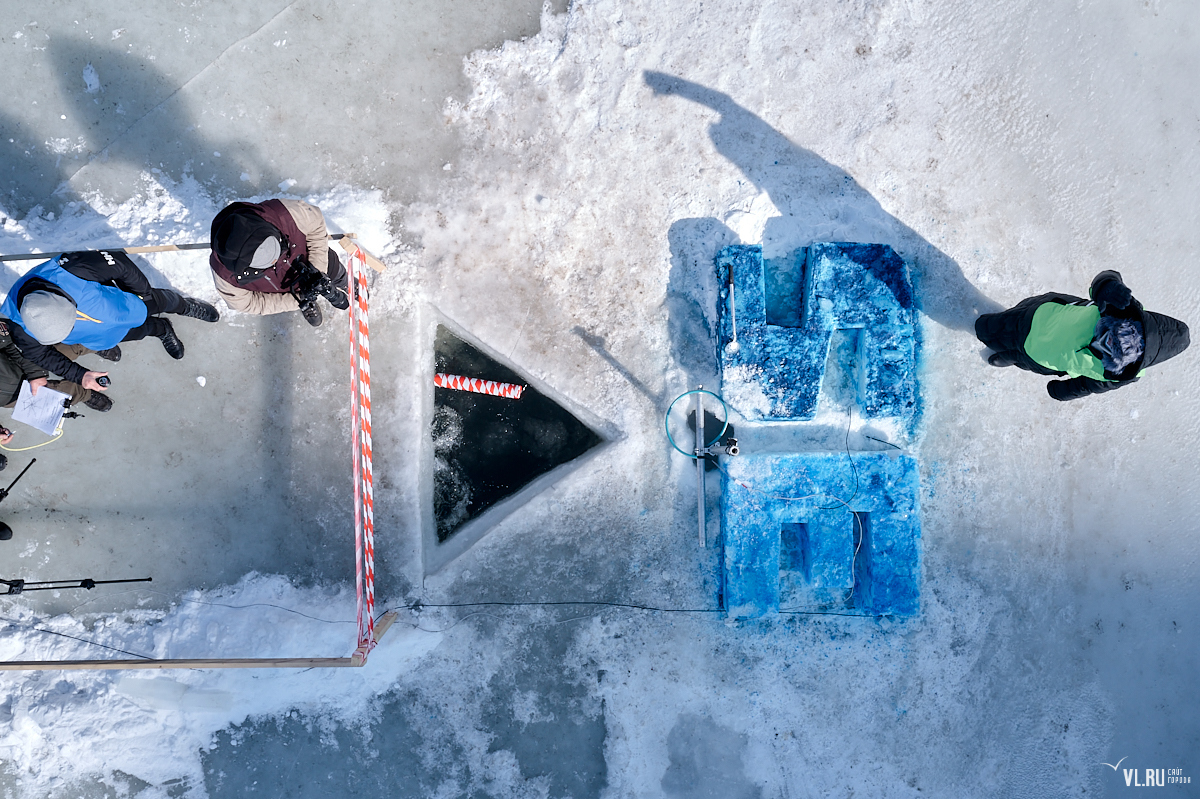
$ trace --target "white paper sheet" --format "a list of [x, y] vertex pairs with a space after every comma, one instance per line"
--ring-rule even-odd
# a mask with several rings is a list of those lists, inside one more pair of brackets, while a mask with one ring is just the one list
[[51, 436], [62, 418], [69, 395], [43, 386], [35, 396], [31, 391], [29, 381], [23, 381], [12, 415], [13, 420], [26, 424]]

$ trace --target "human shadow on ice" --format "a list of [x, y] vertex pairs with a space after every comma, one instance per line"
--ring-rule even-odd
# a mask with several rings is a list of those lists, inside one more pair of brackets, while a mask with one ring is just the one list
[[656, 95], [677, 95], [720, 112], [721, 118], [709, 127], [709, 135], [718, 152], [733, 162], [756, 187], [765, 192], [782, 215], [768, 219], [761, 238], [766, 257], [778, 256], [817, 241], [851, 241], [889, 244], [911, 264], [919, 308], [934, 321], [949, 328], [971, 331], [978, 315], [1003, 309], [973, 286], [955, 261], [882, 208], [877, 200], [842, 169], [792, 141], [723, 93], [665, 73], [646, 71], [643, 77]]
[[661, 391], [655, 392], [634, 374], [609, 352], [604, 337], [591, 333], [581, 326], [576, 325], [571, 331], [579, 337], [617, 371], [631, 385], [646, 397], [657, 407], [665, 407], [665, 394]]
[[[25, 226], [34, 234], [26, 249], [56, 252], [119, 246], [123, 243], [103, 214], [62, 214], [68, 204], [91, 208], [92, 203], [72, 181], [82, 170], [94, 164], [108, 174], [123, 172], [126, 185], [138, 185], [140, 174], [149, 168], [179, 183], [187, 177], [194, 154], [208, 152], [211, 146], [195, 135], [196, 127], [189, 115], [164, 113], [162, 107], [177, 91], [168, 77], [131, 53], [87, 39], [57, 37], [51, 41], [49, 57], [60, 84], [60, 97], [69, 105], [63, 115], [81, 135], [71, 138], [55, 138], [51, 130], [40, 131], [18, 118], [0, 115], [0, 163], [14, 164], [4, 179], [3, 196], [9, 211], [22, 217], [41, 208], [47, 223]], [[169, 278], [141, 256], [130, 256], [155, 287], [174, 288]], [[5, 262], [2, 287], [5, 291], [25, 269], [39, 262]], [[71, 236], [63, 235], [66, 224]]]
[[[4, 241], [4, 249], [11, 254], [18, 248], [22, 250], [30, 249], [23, 242], [19, 245], [8, 243], [4, 224], [10, 216], [15, 220], [29, 211], [28, 196], [41, 190], [33, 186], [50, 186], [44, 190], [47, 194], [59, 181], [55, 155], [34, 143], [33, 133], [26, 124], [0, 109], [0, 165], [4, 165], [3, 186], [0, 190], [0, 241]], [[0, 297], [18, 279], [24, 268], [36, 262], [0, 261]]]
[[[238, 114], [238, 98], [232, 93], [218, 128], [205, 118], [197, 117], [181, 93], [188, 84], [158, 70], [130, 52], [90, 40], [62, 38], [51, 42], [51, 56], [65, 99], [72, 103], [68, 116], [85, 132], [82, 157], [63, 164], [62, 180], [69, 180], [92, 164], [105, 164], [105, 170], [119, 179], [118, 190], [137, 185], [141, 172], [159, 173], [178, 183], [192, 177], [217, 196], [230, 191], [249, 194], [273, 190], [282, 178], [266, 165], [260, 131], [250, 131], [244, 114]], [[289, 121], [289, 109], [280, 105], [274, 130], [284, 129]], [[222, 132], [220, 140], [200, 134], [207, 126]]]
[[3, 184], [0, 190], [0, 216], [19, 218], [25, 215], [36, 203], [33, 199], [47, 196], [63, 181], [59, 169], [62, 156], [51, 152], [28, 122], [11, 115], [0, 108], [0, 165], [4, 166], [2, 176]]

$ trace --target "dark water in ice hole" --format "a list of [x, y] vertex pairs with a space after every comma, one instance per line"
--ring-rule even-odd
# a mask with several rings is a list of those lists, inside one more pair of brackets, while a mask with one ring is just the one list
[[601, 437], [552, 400], [531, 387], [518, 373], [504, 366], [439, 326], [435, 343], [435, 365], [438, 372], [523, 385], [527, 386], [519, 401], [451, 389], [436, 388], [434, 415], [431, 426], [435, 454], [434, 509], [439, 543], [447, 540], [458, 528], [545, 473], [576, 458], [601, 442]]

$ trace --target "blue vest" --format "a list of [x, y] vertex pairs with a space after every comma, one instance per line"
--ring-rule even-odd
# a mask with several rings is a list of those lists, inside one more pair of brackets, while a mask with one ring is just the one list
[[147, 306], [141, 298], [118, 288], [79, 278], [59, 266], [57, 257], [33, 268], [19, 279], [10, 289], [0, 309], [0, 315], [25, 327], [15, 300], [22, 286], [31, 278], [40, 278], [56, 285], [75, 301], [77, 307], [76, 322], [63, 343], [78, 344], [97, 351], [108, 349], [119, 343], [130, 330], [143, 324], [147, 317]]

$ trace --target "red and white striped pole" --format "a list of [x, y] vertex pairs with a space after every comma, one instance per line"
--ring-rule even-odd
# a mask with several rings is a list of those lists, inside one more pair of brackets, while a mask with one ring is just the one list
[[465, 391], [512, 399], [520, 399], [525, 388], [524, 386], [442, 373], [436, 373], [434, 382], [436, 387]]
[[343, 245], [348, 251], [348, 288], [350, 296], [350, 329], [352, 408], [352, 455], [354, 490], [354, 517], [356, 560], [356, 583], [358, 603], [358, 645], [354, 657], [364, 660], [375, 645], [374, 632], [373, 495], [368, 307], [368, 294], [365, 275], [366, 257], [353, 241], [348, 247], [343, 239]]

